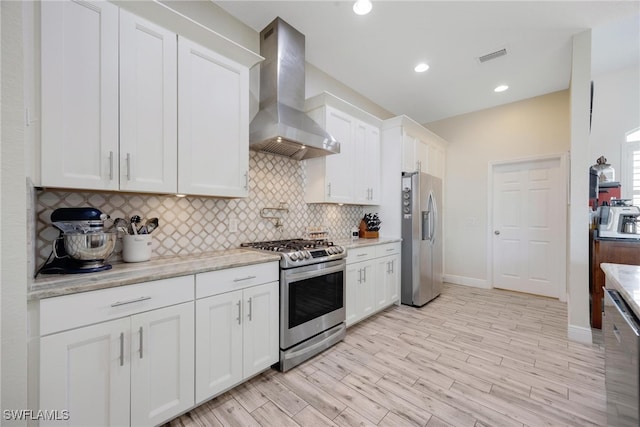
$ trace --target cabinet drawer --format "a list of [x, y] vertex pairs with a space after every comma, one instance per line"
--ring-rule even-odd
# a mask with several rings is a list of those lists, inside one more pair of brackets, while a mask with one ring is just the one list
[[271, 262], [240, 267], [202, 273], [196, 275], [196, 298], [201, 298], [226, 292], [245, 288], [269, 282], [279, 281], [279, 268], [277, 262]]
[[401, 242], [395, 242], [393, 243], [389, 243], [376, 246], [376, 257], [380, 257], [399, 254], [401, 249]]
[[376, 246], [366, 246], [368, 247], [348, 249], [347, 255], [347, 261], [346, 259], [347, 264], [358, 262], [371, 259], [376, 256]]
[[97, 323], [159, 308], [193, 300], [194, 296], [194, 275], [184, 276], [107, 289], [62, 296], [42, 300], [40, 304], [40, 335], [45, 335], [86, 325]]

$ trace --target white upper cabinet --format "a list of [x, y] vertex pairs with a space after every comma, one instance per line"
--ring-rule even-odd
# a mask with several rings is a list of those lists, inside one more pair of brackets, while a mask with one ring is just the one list
[[[249, 92], [249, 70], [261, 57], [196, 24], [165, 6], [152, 2], [124, 2], [121, 9], [109, 2], [45, 1], [41, 5], [42, 85], [41, 185], [52, 187], [161, 193], [175, 193], [227, 197], [245, 197], [248, 193]], [[190, 34], [238, 58], [238, 62], [189, 40], [178, 35]], [[131, 12], [153, 18], [153, 22]]]
[[419, 171], [439, 177], [444, 178], [445, 151], [447, 142], [437, 135], [406, 116], [401, 116], [385, 121], [385, 129], [399, 128], [400, 132], [396, 135], [400, 135], [401, 141], [389, 141], [392, 143], [397, 143], [401, 147], [402, 153], [402, 172], [408, 172]]
[[175, 193], [177, 188], [177, 57], [176, 34], [123, 10], [120, 10], [120, 148], [119, 152], [120, 178], [120, 189], [130, 191], [159, 192]]
[[381, 150], [380, 127], [362, 122], [356, 123], [355, 144], [355, 148], [354, 152], [356, 157], [355, 162], [356, 171], [355, 178], [354, 197], [355, 203], [365, 205], [375, 205], [380, 202], [381, 158]]
[[248, 193], [249, 100], [249, 72], [248, 68], [180, 36], [178, 42], [178, 148], [178, 192], [186, 194], [233, 197], [246, 197]]
[[326, 92], [307, 100], [306, 106], [309, 115], [340, 143], [340, 153], [306, 160], [305, 202], [310, 203], [339, 203], [369, 205], [378, 204], [380, 196], [380, 171], [381, 167], [380, 144], [380, 120], [358, 108]]
[[41, 180], [43, 186], [112, 190], [118, 190], [118, 8], [109, 2], [70, 2], [46, 1], [41, 3], [41, 81], [42, 99]]

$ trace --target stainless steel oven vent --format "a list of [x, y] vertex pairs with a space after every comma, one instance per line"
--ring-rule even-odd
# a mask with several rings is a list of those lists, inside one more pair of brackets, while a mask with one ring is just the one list
[[497, 51], [478, 57], [478, 62], [483, 63], [500, 57], [505, 56], [507, 53], [506, 47]]
[[299, 160], [339, 153], [340, 143], [304, 113], [305, 95], [305, 36], [280, 18], [276, 18], [260, 34], [260, 51], [265, 60], [261, 63], [260, 74], [260, 109], [250, 125], [250, 149], [284, 156]]

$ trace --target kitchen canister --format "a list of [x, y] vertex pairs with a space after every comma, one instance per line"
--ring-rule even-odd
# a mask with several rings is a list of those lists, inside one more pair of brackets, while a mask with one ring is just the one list
[[152, 249], [152, 242], [150, 234], [140, 234], [136, 235], [123, 235], [122, 257], [124, 262], [141, 262], [150, 260]]

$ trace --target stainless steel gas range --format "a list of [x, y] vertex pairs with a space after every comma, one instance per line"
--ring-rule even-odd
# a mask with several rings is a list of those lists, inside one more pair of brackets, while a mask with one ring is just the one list
[[291, 239], [291, 240], [272, 241], [241, 244], [242, 247], [263, 251], [276, 252], [281, 253], [280, 268], [280, 361], [275, 367], [284, 372], [310, 358], [343, 339], [346, 334], [345, 317], [345, 284], [346, 252], [343, 247], [324, 240]]

